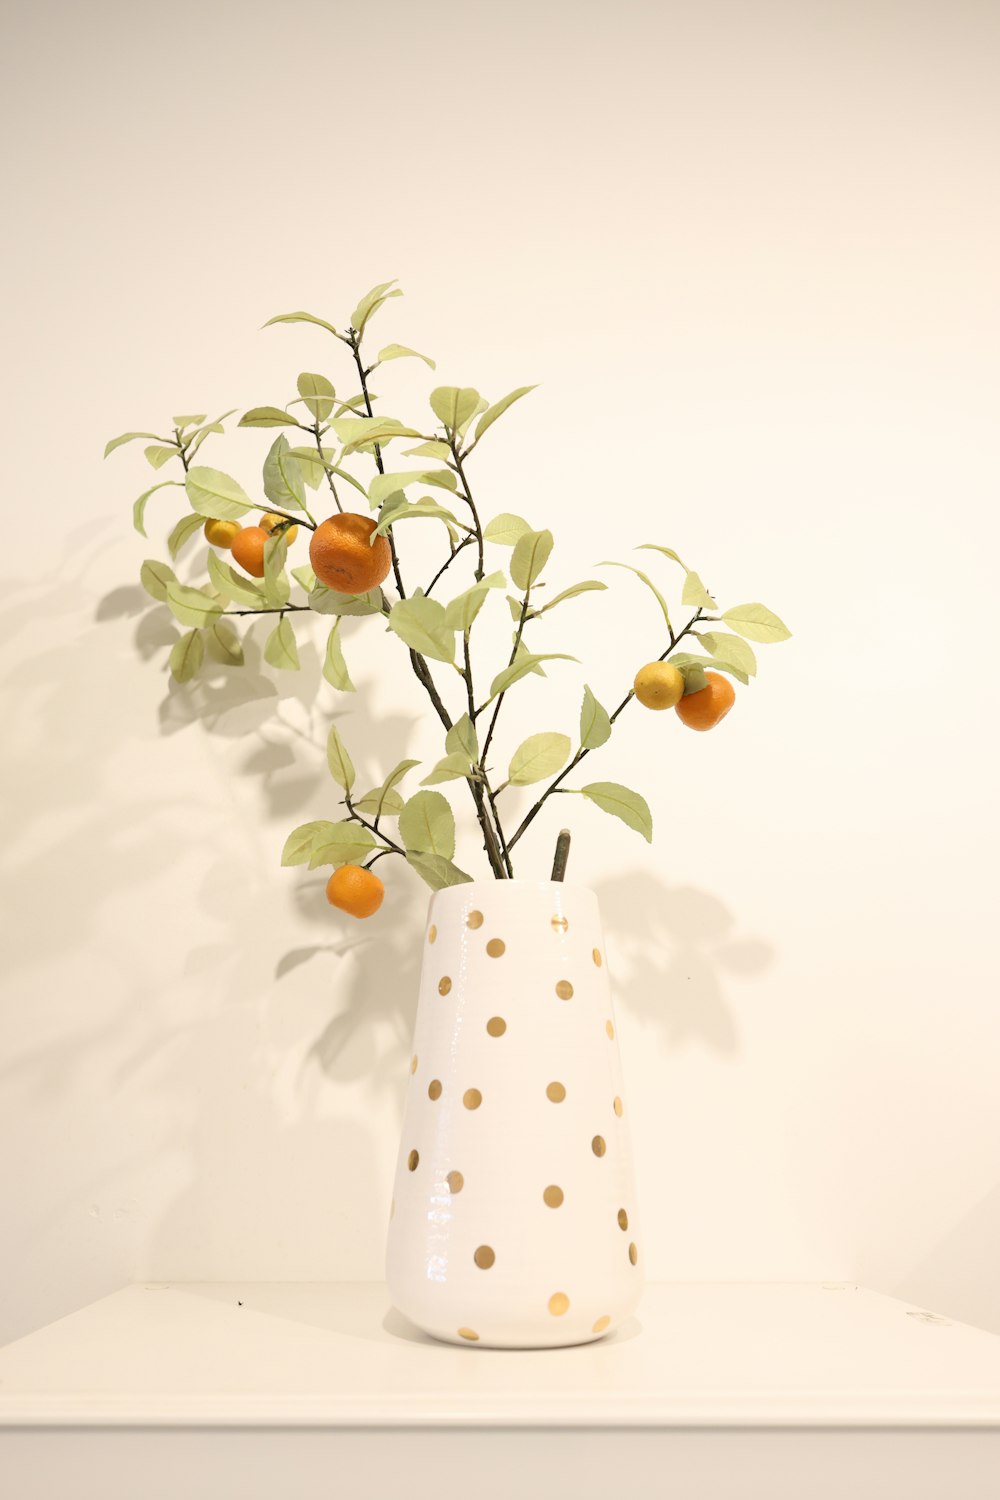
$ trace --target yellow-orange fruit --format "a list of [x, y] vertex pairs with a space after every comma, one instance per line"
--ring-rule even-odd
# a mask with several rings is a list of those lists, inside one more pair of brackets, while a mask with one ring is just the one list
[[318, 581], [338, 592], [353, 594], [364, 593], [379, 586], [391, 568], [391, 550], [388, 540], [381, 535], [370, 541], [377, 525], [374, 519], [350, 512], [336, 514], [321, 523], [312, 536], [309, 550], [310, 562]]
[[240, 529], [230, 545], [234, 559], [252, 576], [260, 578], [264, 576], [264, 547], [269, 535], [261, 526], [252, 526]]
[[731, 682], [726, 678], [714, 672], [705, 672], [707, 687], [683, 697], [676, 706], [676, 712], [686, 726], [699, 731], [706, 731], [716, 726], [729, 711], [735, 702], [735, 692]]
[[[259, 525], [270, 534], [287, 520], [285, 516], [275, 513], [268, 513], [261, 518]], [[289, 546], [295, 540], [299, 529], [297, 524], [291, 524], [283, 533]]]
[[684, 679], [679, 669], [670, 662], [654, 661], [643, 666], [636, 674], [633, 685], [636, 698], [644, 707], [654, 710], [664, 710], [676, 705], [684, 694]]
[[204, 527], [204, 534], [207, 540], [211, 545], [224, 549], [229, 549], [240, 528], [236, 522], [222, 520], [208, 519]]
[[384, 886], [379, 877], [369, 870], [352, 864], [347, 864], [334, 871], [326, 885], [326, 896], [331, 905], [357, 918], [371, 917], [381, 906], [384, 896]]

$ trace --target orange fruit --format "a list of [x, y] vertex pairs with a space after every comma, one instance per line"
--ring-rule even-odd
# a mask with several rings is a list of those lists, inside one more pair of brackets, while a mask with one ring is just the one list
[[317, 579], [331, 589], [341, 593], [360, 594], [379, 587], [391, 568], [391, 549], [388, 541], [383, 535], [370, 542], [377, 523], [374, 519], [350, 512], [336, 514], [321, 523], [312, 536], [309, 550], [310, 562]]
[[369, 870], [352, 864], [347, 864], [334, 871], [326, 885], [326, 896], [331, 905], [357, 918], [371, 917], [381, 906], [384, 896], [384, 886], [379, 877]]
[[670, 662], [653, 661], [640, 668], [634, 680], [634, 693], [639, 702], [648, 709], [663, 710], [675, 706], [684, 694], [684, 678], [679, 669]]
[[233, 557], [245, 571], [258, 578], [264, 576], [264, 547], [269, 535], [260, 525], [240, 528], [231, 545]]
[[[283, 524], [288, 518], [276, 513], [268, 513], [263, 516], [259, 523], [261, 527], [270, 534], [274, 531], [276, 527]], [[295, 540], [299, 530], [298, 525], [292, 524], [285, 530], [284, 534], [289, 545]]]
[[240, 528], [236, 522], [222, 520], [208, 519], [204, 527], [204, 534], [207, 540], [211, 545], [224, 549], [229, 549]]
[[699, 731], [707, 731], [716, 726], [729, 711], [735, 701], [735, 692], [731, 682], [719, 674], [710, 671], [705, 673], [707, 687], [682, 697], [676, 706], [676, 712], [686, 726]]

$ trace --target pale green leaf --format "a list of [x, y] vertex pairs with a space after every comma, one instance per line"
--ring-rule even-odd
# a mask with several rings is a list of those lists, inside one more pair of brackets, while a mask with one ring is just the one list
[[289, 426], [302, 427], [297, 418], [283, 409], [272, 406], [262, 406], [248, 410], [240, 419], [238, 426], [248, 428], [269, 428]]
[[287, 616], [282, 616], [265, 643], [263, 654], [265, 661], [278, 669], [291, 670], [299, 670], [300, 664], [297, 646], [292, 626]]
[[316, 490], [325, 480], [328, 467], [332, 469], [334, 453], [331, 449], [323, 449], [321, 454], [319, 449], [297, 446], [289, 449], [289, 455], [297, 461], [300, 467], [305, 484]]
[[439, 855], [450, 860], [455, 853], [455, 819], [450, 804], [441, 793], [427, 790], [418, 792], [409, 798], [399, 816], [399, 834], [406, 850]]
[[411, 449], [403, 450], [404, 456], [412, 456], [427, 457], [446, 462], [452, 458], [451, 446], [446, 442], [439, 440], [428, 440]]
[[600, 747], [610, 738], [612, 731], [610, 716], [596, 698], [589, 686], [585, 686], [580, 718], [580, 746], [588, 750]]
[[171, 530], [167, 543], [171, 558], [175, 559], [186, 542], [196, 533], [202, 531], [205, 523], [204, 518], [196, 513], [184, 515]]
[[430, 404], [434, 413], [449, 432], [456, 432], [474, 415], [480, 399], [479, 392], [472, 388], [462, 388], [446, 386], [437, 388], [430, 394]]
[[329, 684], [340, 691], [355, 692], [356, 688], [351, 679], [343, 653], [340, 637], [340, 622], [338, 618], [331, 629], [328, 637], [323, 668], [323, 676]]
[[467, 713], [463, 713], [446, 733], [445, 747], [448, 754], [462, 752], [470, 762], [478, 759], [478, 739], [475, 727]]
[[376, 363], [382, 363], [387, 361], [401, 358], [412, 357], [422, 360], [433, 371], [436, 367], [435, 360], [410, 348], [397, 343], [391, 343], [379, 352]]
[[200, 589], [189, 587], [176, 582], [169, 582], [166, 588], [166, 602], [172, 613], [182, 624], [199, 627], [209, 624], [221, 614], [223, 606], [216, 600], [211, 598]]
[[382, 607], [380, 590], [376, 589], [360, 595], [345, 594], [318, 583], [310, 592], [308, 601], [311, 609], [318, 613], [330, 615], [360, 616], [369, 615], [381, 612]]
[[145, 431], [135, 431], [122, 434], [106, 443], [104, 453], [105, 459], [112, 451], [125, 444], [140, 439], [154, 439], [160, 442], [164, 441], [157, 434]]
[[415, 484], [427, 484], [454, 492], [457, 484], [455, 476], [450, 469], [426, 470], [427, 469], [378, 474], [372, 479], [368, 493], [371, 508], [375, 509], [386, 502], [392, 494], [403, 492], [409, 486]]
[[314, 838], [309, 859], [309, 868], [314, 869], [320, 866], [329, 865], [336, 867], [359, 861], [376, 848], [376, 839], [366, 827], [353, 821], [345, 820], [331, 825], [330, 831]]
[[478, 421], [475, 431], [475, 444], [480, 440], [491, 425], [508, 410], [511, 405], [537, 387], [530, 385], [515, 390], [500, 400], [487, 408]]
[[[353, 475], [347, 470], [339, 466], [331, 465], [331, 472], [349, 484], [367, 499], [367, 492], [363, 484]], [[324, 454], [328, 451], [324, 449]]]
[[442, 782], [469, 777], [471, 773], [469, 757], [461, 750], [447, 755], [436, 763], [428, 775], [422, 779], [421, 785], [426, 786], [434, 785]]
[[263, 561], [264, 565], [263, 585], [265, 598], [270, 605], [279, 606], [287, 604], [290, 597], [290, 583], [284, 569], [288, 545], [287, 531], [276, 535], [269, 536], [264, 545]]
[[685, 695], [701, 690], [707, 685], [706, 670], [712, 670], [734, 676], [745, 685], [750, 681], [746, 673], [731, 663], [706, 657], [680, 652], [671, 654], [669, 661], [681, 671], [685, 681]]
[[419, 852], [408, 852], [406, 856], [407, 861], [433, 891], [458, 884], [471, 882], [472, 878], [459, 868], [449, 859], [438, 855]]
[[488, 575], [452, 600], [445, 606], [445, 625], [457, 631], [464, 631], [470, 629], [491, 589], [504, 587], [506, 580], [504, 574], [498, 571]]
[[652, 818], [649, 807], [641, 795], [621, 785], [610, 782], [595, 782], [580, 788], [581, 794], [604, 811], [620, 819], [643, 836], [647, 842], [652, 842]]
[[758, 603], [750, 603], [736, 606], [723, 613], [722, 620], [741, 636], [747, 639], [765, 644], [776, 643], [790, 638], [791, 633], [782, 621], [766, 607]]
[[200, 630], [193, 629], [180, 638], [172, 647], [169, 657], [169, 669], [176, 682], [183, 683], [189, 681], [199, 670], [204, 660], [205, 649]]
[[380, 817], [397, 817], [403, 806], [403, 798], [394, 790], [383, 791], [377, 787], [352, 803], [358, 811]]
[[639, 544], [636, 550], [652, 550], [659, 553], [676, 562], [683, 568], [685, 572], [689, 571], [686, 565], [677, 552], [670, 548], [654, 544]]
[[492, 519], [487, 525], [483, 533], [484, 539], [503, 546], [514, 547], [522, 536], [531, 530], [528, 522], [518, 515], [510, 513], [501, 513]]
[[663, 596], [649, 577], [642, 571], [628, 564], [612, 561], [606, 561], [599, 565], [604, 566], [613, 566], [622, 568], [633, 573], [651, 592], [659, 605], [668, 628], [673, 635], [668, 607]]
[[571, 741], [567, 735], [559, 733], [539, 733], [526, 738], [514, 753], [509, 765], [508, 778], [513, 785], [528, 785], [552, 776], [564, 766], [571, 752]]
[[146, 504], [151, 495], [160, 489], [171, 486], [181, 486], [182, 482], [178, 480], [162, 481], [148, 489], [133, 503], [133, 524], [136, 530], [143, 536], [147, 535], [144, 525], [144, 517]]
[[167, 590], [170, 585], [176, 583], [176, 577], [172, 569], [154, 559], [148, 559], [142, 563], [140, 571], [140, 582], [146, 591], [151, 597], [160, 602], [165, 602], [167, 598]]
[[282, 433], [273, 443], [263, 464], [263, 486], [266, 497], [272, 505], [285, 510], [305, 509], [305, 494], [302, 470], [298, 460], [291, 455], [287, 439]]
[[683, 586], [681, 602], [686, 606], [703, 609], [716, 609], [716, 602], [706, 589], [700, 577], [696, 572], [689, 570], [686, 575], [685, 581]]
[[334, 724], [329, 731], [327, 746], [327, 761], [331, 776], [349, 794], [355, 780], [355, 769], [337, 728]]
[[359, 301], [352, 314], [351, 325], [359, 335], [363, 333], [369, 320], [383, 303], [391, 297], [403, 296], [401, 289], [389, 290], [395, 287], [395, 279], [375, 286]]
[[208, 518], [224, 520], [241, 520], [247, 511], [253, 509], [253, 503], [237, 481], [224, 473], [209, 467], [195, 466], [188, 471], [185, 482], [187, 496], [193, 510]]
[[718, 663], [727, 663], [737, 668], [747, 676], [755, 676], [757, 669], [756, 657], [750, 645], [738, 636], [724, 633], [705, 632], [698, 637], [704, 646]]
[[308, 322], [322, 327], [336, 336], [341, 337], [334, 326], [324, 320], [309, 313], [301, 311], [297, 311], [272, 317], [263, 326], [265, 327], [280, 323]]
[[208, 572], [211, 583], [227, 600], [250, 609], [263, 608], [265, 602], [263, 592], [259, 584], [239, 573], [210, 549], [208, 555]]
[[449, 663], [455, 661], [455, 632], [446, 626], [444, 607], [437, 601], [415, 593], [411, 598], [399, 601], [392, 607], [388, 619], [389, 627], [413, 650], [427, 657]]
[[312, 569], [307, 564], [291, 569], [291, 575], [307, 593], [311, 593], [317, 586], [316, 578]]
[[291, 866], [307, 863], [311, 857], [314, 848], [337, 836], [331, 832], [337, 825], [328, 820], [313, 820], [297, 827], [288, 836], [284, 845], [281, 860], [282, 866]]
[[372, 810], [377, 818], [386, 813], [397, 815], [403, 808], [400, 800], [398, 808], [395, 804], [398, 799], [395, 789], [409, 771], [420, 763], [414, 759], [405, 759], [396, 765], [386, 778], [381, 787], [367, 796], [375, 798], [375, 804]]
[[206, 421], [206, 414], [173, 416], [172, 420], [174, 426], [181, 431], [188, 427], [193, 427]]
[[519, 589], [526, 590], [534, 583], [541, 573], [551, 553], [553, 546], [553, 537], [551, 532], [547, 530], [525, 532], [516, 543], [511, 560], [510, 571], [511, 580]]
[[173, 457], [179, 456], [179, 449], [173, 445], [152, 445], [144, 448], [144, 455], [152, 468], [158, 470]]
[[342, 446], [345, 455], [373, 444], [383, 446], [394, 438], [423, 436], [416, 429], [406, 426], [392, 417], [365, 417], [334, 418], [330, 424]]
[[376, 529], [376, 535], [386, 535], [389, 529], [404, 520], [421, 519], [440, 519], [450, 526], [462, 526], [462, 529], [467, 530], [457, 519], [452, 512], [429, 497], [425, 497], [415, 502], [407, 502], [400, 492], [397, 502], [388, 502], [381, 511]]
[[[530, 649], [522, 636], [521, 640], [517, 641], [517, 630], [512, 635], [512, 642], [516, 642], [515, 647], [514, 661], [518, 662], [525, 656], [531, 655]], [[529, 673], [543, 677], [547, 675], [539, 660], [529, 667]]]
[[463, 439], [469, 427], [474, 419], [487, 410], [489, 403], [486, 397], [480, 397], [474, 409], [460, 426], [457, 431], [457, 435]]
[[330, 381], [324, 375], [307, 372], [303, 372], [297, 378], [297, 389], [307, 408], [317, 423], [326, 421], [332, 412], [336, 393]]
[[607, 585], [600, 581], [588, 580], [569, 587], [561, 592], [541, 608], [539, 613], [543, 614], [562, 602], [589, 591], [606, 591]]
[[244, 661], [244, 654], [241, 641], [234, 628], [226, 621], [218, 619], [203, 633], [207, 654], [222, 665], [231, 666], [242, 665]]
[[501, 693], [505, 691], [543, 661], [560, 659], [576, 661], [578, 659], [565, 653], [556, 653], [534, 654], [526, 651], [509, 666], [496, 675], [491, 685], [490, 698], [486, 701], [491, 701]]

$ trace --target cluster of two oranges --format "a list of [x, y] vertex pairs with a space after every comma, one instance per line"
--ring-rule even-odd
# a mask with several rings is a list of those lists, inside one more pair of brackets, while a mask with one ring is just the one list
[[717, 673], [709, 671], [705, 673], [706, 687], [686, 694], [684, 677], [678, 666], [666, 661], [654, 661], [643, 666], [636, 675], [633, 686], [636, 698], [645, 708], [660, 711], [673, 707], [685, 726], [698, 731], [706, 731], [715, 727], [733, 706], [735, 699], [734, 688], [729, 680]]

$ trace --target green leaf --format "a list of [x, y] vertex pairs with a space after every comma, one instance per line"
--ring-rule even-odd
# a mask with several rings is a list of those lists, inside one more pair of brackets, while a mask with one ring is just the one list
[[612, 726], [609, 715], [596, 698], [589, 686], [585, 686], [580, 718], [580, 744], [583, 749], [596, 749], [608, 741], [612, 732]]
[[265, 598], [269, 604], [280, 606], [288, 603], [290, 596], [290, 583], [284, 569], [288, 545], [287, 531], [278, 535], [269, 537], [264, 546], [264, 574], [263, 581]]
[[352, 805], [359, 811], [380, 817], [391, 816], [396, 817], [401, 812], [403, 805], [403, 799], [395, 790], [389, 790], [383, 794], [381, 789], [376, 788], [364, 795], [361, 799], [354, 801]]
[[297, 311], [272, 317], [263, 326], [265, 327], [280, 323], [308, 322], [322, 327], [336, 336], [340, 337], [335, 327], [324, 320], [306, 312]]
[[445, 606], [445, 623], [448, 627], [457, 631], [464, 631], [470, 629], [491, 589], [504, 587], [506, 580], [502, 572], [497, 571], [486, 576], [452, 600]]
[[737, 668], [748, 677], [756, 675], [757, 667], [755, 654], [749, 644], [738, 636], [724, 633], [705, 632], [697, 637], [718, 663], [727, 663]]
[[330, 685], [341, 691], [353, 692], [357, 690], [350, 677], [340, 642], [340, 623], [339, 618], [331, 628], [327, 641], [323, 671], [323, 676]]
[[205, 649], [200, 630], [193, 629], [180, 638], [172, 647], [169, 657], [169, 668], [172, 675], [179, 683], [186, 683], [198, 672], [204, 660]]
[[[397, 764], [386, 778], [381, 787], [374, 792], [366, 795], [375, 798], [375, 805], [372, 810], [377, 818], [384, 813], [391, 811], [395, 815], [402, 811], [402, 802], [395, 792], [395, 788], [412, 768], [420, 763], [414, 759], [405, 759]], [[394, 805], [399, 800], [399, 807]]]
[[470, 759], [462, 750], [447, 755], [436, 763], [429, 774], [421, 780], [421, 785], [428, 786], [451, 780], [465, 778], [471, 775]]
[[488, 523], [483, 533], [484, 539], [503, 546], [514, 547], [521, 537], [531, 530], [528, 522], [518, 515], [510, 513], [500, 513]]
[[287, 439], [282, 433], [273, 443], [263, 464], [263, 487], [267, 498], [273, 505], [286, 510], [305, 509], [305, 493], [301, 465], [291, 454]]
[[513, 785], [528, 785], [553, 775], [564, 766], [571, 752], [571, 742], [568, 736], [560, 733], [540, 733], [528, 737], [515, 751], [509, 766], [508, 779]]
[[147, 535], [144, 526], [144, 515], [147, 502], [151, 495], [163, 487], [180, 486], [182, 482], [177, 480], [163, 481], [153, 486], [138, 497], [133, 506], [133, 524], [136, 530], [143, 536]]
[[316, 576], [309, 565], [303, 565], [296, 568], [291, 569], [291, 575], [307, 593], [311, 593], [317, 586]]
[[[528, 645], [523, 638], [517, 642], [517, 630], [512, 635], [512, 642], [516, 642], [515, 647], [514, 661], [517, 662], [530, 653]], [[547, 675], [543, 667], [537, 661], [529, 669], [530, 673], [543, 677]]]
[[381, 305], [390, 298], [404, 295], [400, 289], [390, 290], [395, 287], [395, 279], [373, 287], [359, 302], [351, 316], [351, 325], [359, 335], [363, 333], [368, 322]]
[[173, 457], [178, 456], [179, 451], [176, 445], [153, 445], [144, 449], [144, 454], [147, 460], [153, 468], [158, 470]]
[[515, 402], [537, 387], [533, 385], [516, 389], [496, 403], [488, 407], [478, 421], [475, 431], [475, 444], [481, 439], [490, 426]]
[[125, 432], [105, 444], [104, 455], [105, 459], [112, 451], [125, 444], [140, 439], [153, 439], [162, 442], [156, 433], [142, 431]]
[[407, 861], [433, 891], [462, 883], [471, 882], [472, 878], [454, 864], [451, 860], [438, 855], [419, 852], [408, 852], [406, 856]]
[[309, 859], [309, 869], [324, 865], [340, 866], [361, 860], [376, 847], [376, 840], [370, 830], [348, 819], [331, 825], [329, 832], [314, 839]]
[[406, 850], [439, 855], [450, 860], [455, 853], [455, 820], [450, 804], [442, 794], [434, 791], [420, 791], [409, 798], [399, 816], [399, 833]]
[[317, 423], [326, 421], [332, 412], [336, 393], [332, 384], [324, 375], [304, 372], [297, 377], [297, 389], [307, 408]]
[[610, 782], [595, 782], [580, 788], [582, 795], [606, 812], [619, 818], [631, 828], [639, 832], [648, 842], [652, 842], [652, 818], [648, 805], [641, 795], [621, 785]]
[[456, 432], [474, 415], [480, 399], [479, 392], [471, 388], [463, 388], [444, 386], [435, 389], [430, 396], [430, 404], [434, 413], [449, 432]]
[[315, 847], [337, 836], [331, 832], [338, 826], [329, 820], [313, 820], [297, 827], [288, 836], [284, 845], [281, 860], [282, 866], [293, 866], [308, 862]]
[[188, 471], [185, 482], [187, 496], [193, 510], [208, 518], [227, 520], [241, 519], [247, 511], [253, 509], [253, 503], [236, 480], [224, 473], [208, 467], [195, 466]]
[[265, 643], [263, 654], [266, 662], [279, 669], [290, 670], [299, 670], [300, 662], [293, 629], [287, 616], [282, 616]]
[[[341, 467], [334, 465], [330, 466], [332, 472], [356, 489], [367, 500], [368, 496], [364, 485], [353, 475], [347, 470]], [[324, 448], [324, 453], [328, 452]]]
[[578, 659], [565, 653], [555, 653], [537, 654], [526, 652], [521, 655], [509, 666], [501, 671], [492, 681], [489, 702], [506, 690], [528, 673], [533, 671], [537, 665], [544, 661], [555, 659], [560, 659], [576, 661]]
[[701, 690], [708, 684], [704, 674], [706, 670], [724, 672], [735, 677], [745, 685], [750, 681], [746, 673], [731, 663], [707, 657], [680, 652], [671, 654], [669, 661], [681, 671], [685, 681], [685, 695]]
[[316, 490], [322, 483], [326, 475], [328, 467], [332, 469], [333, 451], [325, 448], [321, 459], [319, 449], [297, 446], [289, 448], [289, 455], [299, 464], [305, 484]]
[[377, 474], [370, 483], [368, 494], [371, 508], [375, 509], [389, 499], [394, 493], [402, 493], [409, 486], [415, 484], [426, 484], [455, 491], [457, 483], [455, 476], [450, 469], [430, 470], [425, 469], [392, 473]]
[[413, 357], [421, 360], [432, 370], [436, 369], [435, 360], [410, 348], [397, 343], [391, 343], [379, 352], [376, 363], [380, 363], [400, 358]]
[[172, 420], [174, 426], [181, 431], [190, 426], [195, 426], [206, 421], [206, 414], [173, 416]]
[[148, 559], [142, 563], [140, 571], [140, 583], [150, 596], [161, 603], [167, 600], [167, 590], [170, 585], [176, 583], [176, 577], [172, 569], [154, 559]]
[[344, 454], [349, 454], [373, 443], [384, 445], [394, 438], [423, 436], [417, 430], [406, 426], [392, 417], [365, 417], [334, 418], [330, 424], [338, 439], [343, 445]]
[[388, 618], [389, 627], [413, 650], [427, 657], [449, 663], [455, 661], [455, 632], [446, 626], [444, 607], [437, 601], [418, 593], [393, 605]]
[[758, 603], [749, 603], [734, 607], [724, 612], [722, 618], [731, 628], [744, 638], [765, 644], [776, 643], [790, 638], [791, 633], [780, 619], [763, 605]]
[[355, 782], [355, 769], [337, 728], [334, 724], [329, 731], [327, 746], [327, 761], [331, 776], [348, 794]]
[[196, 513], [184, 515], [176, 524], [170, 533], [167, 543], [171, 558], [175, 560], [183, 546], [190, 537], [203, 529], [205, 519]]
[[317, 613], [329, 615], [360, 616], [381, 613], [381, 593], [377, 588], [361, 595], [345, 594], [318, 583], [315, 588], [310, 591], [308, 600], [310, 608]]
[[450, 445], [446, 442], [439, 440], [428, 440], [411, 449], [403, 450], [404, 456], [417, 456], [431, 458], [445, 462], [449, 461], [452, 456]]
[[446, 733], [445, 745], [446, 751], [450, 754], [462, 752], [470, 762], [478, 759], [478, 739], [475, 727], [467, 712], [463, 714]]
[[241, 641], [233, 627], [226, 621], [217, 619], [205, 633], [204, 637], [207, 653], [216, 661], [225, 666], [235, 666], [244, 664], [244, 654]]
[[605, 561], [598, 565], [619, 567], [631, 572], [649, 589], [658, 602], [669, 631], [673, 634], [668, 608], [665, 599], [649, 577], [642, 571], [628, 564], [612, 561]]
[[296, 417], [282, 409], [272, 406], [261, 406], [249, 410], [240, 418], [238, 426], [249, 428], [269, 428], [289, 426], [302, 427]]
[[690, 571], [679, 555], [672, 549], [655, 544], [639, 544], [636, 550], [652, 550], [661, 554], [678, 563], [686, 572]]
[[510, 568], [511, 581], [519, 588], [525, 590], [533, 584], [541, 573], [551, 553], [553, 546], [553, 536], [549, 530], [525, 532], [519, 539], [514, 548]]
[[696, 572], [689, 570], [686, 576], [682, 592], [682, 604], [692, 607], [704, 609], [713, 609], [717, 607], [716, 602], [705, 588], [700, 577]]
[[215, 551], [210, 549], [208, 555], [208, 570], [209, 578], [214, 587], [229, 601], [251, 609], [263, 608], [265, 602], [262, 589], [256, 582], [238, 573], [218, 556]]
[[173, 581], [167, 584], [166, 602], [172, 613], [182, 624], [200, 627], [209, 624], [221, 614], [223, 606], [216, 600], [211, 598], [200, 589], [189, 587]]
[[461, 525], [452, 512], [429, 497], [425, 497], [415, 502], [407, 502], [400, 492], [397, 503], [387, 503], [382, 509], [376, 529], [376, 535], [385, 535], [391, 527], [404, 520], [427, 518], [443, 520], [449, 527]]
[[547, 612], [563, 601], [589, 591], [606, 591], [607, 585], [600, 581], [588, 580], [572, 586], [562, 591], [539, 610], [540, 615]]

